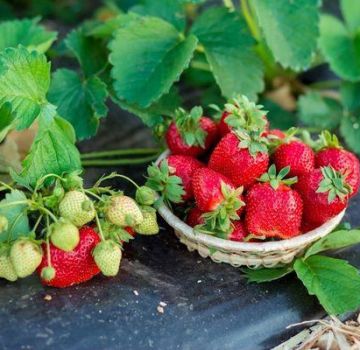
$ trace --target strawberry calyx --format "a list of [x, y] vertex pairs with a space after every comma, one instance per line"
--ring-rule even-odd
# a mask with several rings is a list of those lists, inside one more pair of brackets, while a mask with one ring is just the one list
[[332, 203], [337, 197], [343, 202], [346, 200], [352, 191], [351, 187], [346, 181], [346, 174], [341, 174], [343, 173], [336, 171], [332, 166], [321, 167], [321, 171], [323, 178], [320, 183], [316, 193], [328, 193], [328, 204]]
[[285, 179], [285, 177], [289, 174], [290, 170], [290, 166], [288, 166], [280, 170], [281, 171], [277, 174], [276, 168], [275, 164], [271, 165], [267, 172], [262, 175], [259, 179], [260, 182], [264, 182], [269, 183], [271, 187], [275, 190], [277, 190], [281, 184], [285, 185], [290, 186], [294, 184], [298, 181], [298, 178], [296, 177]]
[[321, 150], [325, 148], [336, 148], [341, 149], [343, 148], [340, 143], [336, 135], [335, 134], [331, 134], [328, 130], [324, 130], [319, 136], [319, 138], [316, 144], [317, 151]]
[[200, 120], [203, 115], [203, 109], [199, 106], [195, 106], [188, 112], [182, 108], [178, 108], [175, 112], [175, 122], [177, 129], [186, 145], [191, 146], [199, 146], [205, 149], [205, 141], [207, 134], [200, 126]]
[[217, 233], [230, 233], [232, 230], [231, 222], [234, 220], [239, 220], [240, 218], [238, 214], [239, 209], [246, 204], [239, 198], [243, 192], [243, 188], [242, 186], [236, 189], [232, 188], [223, 182], [221, 184], [221, 191], [224, 198], [215, 210], [202, 214], [201, 218], [205, 219], [204, 220], [204, 224], [195, 226], [198, 231], [207, 233], [211, 232], [212, 234]]
[[269, 135], [267, 136], [269, 148], [270, 148], [270, 153], [274, 153], [272, 152], [280, 145], [289, 143], [295, 139], [296, 139], [295, 136], [298, 132], [298, 128], [294, 127], [292, 127], [285, 131], [284, 132], [285, 137], [281, 138], [274, 135]]
[[164, 200], [167, 204], [174, 203], [179, 203], [183, 202], [182, 197], [185, 193], [182, 182], [181, 178], [175, 175], [174, 176], [175, 169], [169, 166], [166, 159], [161, 162], [159, 166], [154, 164], [149, 166], [147, 170], [148, 177], [145, 185], [157, 192], [161, 193], [161, 196], [154, 205], [160, 205]]
[[225, 123], [229, 125], [232, 129], [233, 128], [244, 131], [253, 131], [257, 130], [264, 131], [267, 124], [267, 121], [265, 117], [267, 113], [267, 111], [262, 110], [263, 106], [261, 105], [257, 105], [249, 100], [246, 96], [242, 95], [232, 99], [229, 103], [225, 104], [225, 112], [229, 113], [225, 119]]
[[232, 132], [237, 136], [240, 141], [238, 147], [241, 149], [248, 149], [251, 156], [255, 158], [258, 153], [268, 153], [268, 141], [266, 137], [262, 136], [262, 134], [259, 130], [255, 131], [244, 131], [240, 129], [233, 129]]

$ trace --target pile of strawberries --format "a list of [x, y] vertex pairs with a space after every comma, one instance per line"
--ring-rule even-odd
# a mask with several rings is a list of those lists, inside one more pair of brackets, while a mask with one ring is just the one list
[[267, 239], [287, 239], [307, 232], [323, 224], [346, 208], [349, 199], [357, 193], [360, 182], [359, 162], [355, 155], [341, 147], [336, 137], [325, 130], [315, 142], [309, 136], [307, 143], [295, 136], [299, 131], [293, 128], [285, 132], [271, 128], [265, 111], [242, 95], [225, 105], [218, 123], [203, 115], [201, 107], [194, 107], [189, 113], [180, 108], [166, 133], [166, 141], [171, 154], [157, 166], [153, 165], [149, 167], [147, 185], [162, 194], [162, 198], [167, 204], [176, 203], [174, 210], [184, 217], [187, 223], [198, 231], [234, 241], [255, 241]]

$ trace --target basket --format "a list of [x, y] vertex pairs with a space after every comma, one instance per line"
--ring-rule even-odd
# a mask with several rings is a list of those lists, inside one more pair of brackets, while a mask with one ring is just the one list
[[[345, 209], [340, 213], [319, 227], [311, 231], [296, 237], [286, 240], [256, 243], [242, 242], [236, 242], [215, 237], [198, 232], [177, 217], [166, 205], [162, 205], [159, 209], [159, 213], [163, 218], [174, 230], [181, 243], [185, 244], [189, 251], [197, 251], [203, 258], [210, 257], [214, 262], [221, 263], [226, 263], [235, 267], [246, 266], [252, 268], [257, 268], [264, 267], [269, 268], [282, 266], [291, 263], [296, 257], [301, 255], [307, 247], [316, 241], [330, 233], [341, 221], [345, 213]], [[160, 155], [156, 163], [159, 164], [170, 152], [166, 151]]]

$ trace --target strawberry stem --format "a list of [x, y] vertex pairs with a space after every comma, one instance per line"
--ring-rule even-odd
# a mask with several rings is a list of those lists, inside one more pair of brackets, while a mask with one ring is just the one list
[[139, 188], [138, 184], [130, 178], [124, 175], [113, 172], [107, 176], [103, 177], [97, 181], [94, 187], [99, 187], [100, 184], [104, 181], [115, 178], [121, 178], [126, 180], [132, 184], [137, 188]]
[[102, 229], [99, 218], [97, 212], [95, 215], [96, 224], [98, 228], [101, 240], [104, 241], [105, 241], [105, 239]]
[[158, 154], [161, 150], [162, 149], [154, 148], [136, 148], [132, 149], [120, 149], [105, 151], [100, 151], [84, 153], [81, 154], [81, 159], [105, 158], [111, 157], [113, 156], [134, 155], [141, 155]]
[[94, 197], [100, 201], [104, 202], [103, 201], [105, 200], [91, 191], [86, 189], [82, 190], [84, 191], [84, 193], [88, 194]]

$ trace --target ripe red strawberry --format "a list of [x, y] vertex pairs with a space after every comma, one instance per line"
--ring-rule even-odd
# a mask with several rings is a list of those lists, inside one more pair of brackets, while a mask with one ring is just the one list
[[282, 169], [289, 166], [290, 168], [289, 176], [300, 176], [309, 172], [314, 169], [314, 158], [315, 158], [313, 150], [309, 146], [302, 142], [298, 140], [291, 140], [293, 141], [286, 142], [277, 147], [273, 155], [273, 161], [277, 169]]
[[225, 110], [223, 113], [218, 126], [219, 130], [221, 136], [225, 136], [228, 133], [234, 128], [244, 128], [247, 130], [262, 129], [266, 132], [269, 128], [269, 122], [266, 116], [267, 111], [262, 110], [262, 105], [257, 105], [253, 102], [250, 102], [246, 96], [240, 96], [235, 98], [225, 105]]
[[335, 170], [340, 172], [346, 176], [346, 182], [351, 186], [352, 190], [350, 197], [354, 196], [358, 192], [360, 184], [360, 164], [358, 158], [352, 153], [342, 148], [336, 136], [331, 134], [327, 131], [321, 134], [322, 147], [321, 150], [316, 153], [315, 158], [315, 166], [317, 167], [332, 166]]
[[241, 187], [236, 189], [231, 182], [226, 177], [215, 171], [208, 168], [199, 168], [194, 173], [192, 182], [193, 186], [195, 200], [198, 208], [204, 212], [204, 220], [207, 227], [207, 231], [216, 232], [218, 231], [225, 232], [229, 231], [231, 224], [231, 220], [238, 220], [243, 210], [244, 204], [242, 194], [243, 188]]
[[188, 213], [187, 212], [186, 222], [189, 226], [194, 227], [198, 225], [202, 225], [205, 222], [202, 216], [204, 214], [199, 208], [195, 207], [191, 209], [190, 209]]
[[181, 155], [170, 155], [167, 159], [169, 166], [174, 169], [173, 174], [181, 178], [182, 182], [185, 192], [182, 197], [183, 201], [189, 200], [193, 198], [192, 177], [195, 170], [199, 168], [206, 166], [195, 158], [189, 156]]
[[295, 187], [302, 196], [304, 206], [303, 217], [303, 226], [308, 229], [318, 227], [341, 212], [347, 205], [349, 195], [351, 191], [351, 187], [345, 182], [345, 176], [335, 170], [330, 166], [319, 169], [315, 169], [313, 170], [305, 176], [300, 177], [298, 182]]
[[[51, 264], [55, 270], [55, 277], [49, 281], [41, 280], [44, 285], [62, 288], [81, 283], [91, 279], [100, 272], [92, 256], [92, 252], [94, 248], [100, 241], [98, 234], [91, 228], [86, 225], [79, 230], [80, 236], [80, 242], [73, 251], [67, 252], [61, 250], [50, 244], [50, 250]], [[44, 255], [42, 261], [37, 271], [40, 277], [42, 268], [48, 267], [46, 244], [43, 245]]]
[[244, 241], [244, 239], [248, 234], [245, 226], [243, 222], [239, 221], [235, 221], [231, 224], [233, 225], [233, 229], [231, 233], [227, 235], [227, 239], [240, 242], [240, 241]]
[[207, 151], [218, 138], [218, 131], [216, 123], [209, 118], [202, 116], [203, 111], [201, 107], [195, 107], [188, 113], [180, 107], [176, 114], [175, 121], [171, 123], [166, 133], [166, 141], [169, 148], [173, 154], [180, 154], [197, 157]]
[[285, 239], [293, 237], [300, 234], [300, 230], [303, 207], [302, 199], [298, 193], [288, 186], [296, 182], [296, 178], [288, 179], [284, 180], [284, 178], [289, 172], [289, 167], [282, 169], [276, 176], [276, 169], [273, 164], [269, 169], [268, 173], [266, 173], [259, 179], [265, 183], [258, 183], [252, 186], [248, 192], [246, 198], [247, 207], [245, 219], [247, 229], [249, 233], [259, 236], [274, 237]]
[[235, 186], [243, 186], [246, 188], [253, 184], [268, 168], [269, 160], [266, 145], [262, 144], [262, 138], [257, 136], [252, 140], [244, 134], [237, 135], [233, 132], [231, 132], [222, 138], [222, 139], [215, 148], [209, 160], [209, 167], [214, 170], [226, 176], [232, 181]]

